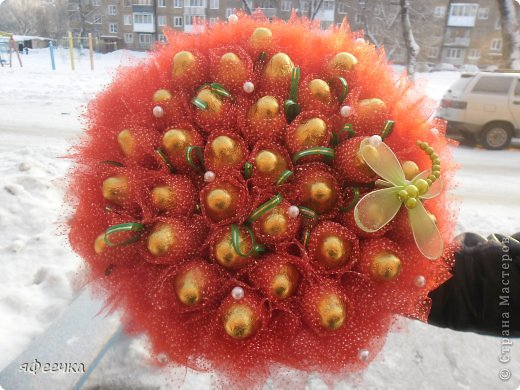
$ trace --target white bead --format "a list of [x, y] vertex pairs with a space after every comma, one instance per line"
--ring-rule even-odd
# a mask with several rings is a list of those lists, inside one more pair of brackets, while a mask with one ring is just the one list
[[228, 18], [228, 22], [231, 24], [237, 24], [238, 22], [238, 16], [234, 14], [231, 14]]
[[153, 109], [153, 114], [156, 118], [160, 118], [164, 116], [164, 111], [162, 107], [160, 106], [155, 106]]
[[340, 112], [341, 116], [346, 117], [350, 116], [352, 112], [352, 108], [350, 106], [346, 105], [341, 107]]
[[240, 300], [240, 299], [244, 298], [245, 293], [243, 288], [238, 286], [236, 287], [234, 287], [231, 292], [232, 297], [236, 300]]
[[434, 134], [436, 136], [440, 135], [439, 134], [439, 130], [436, 128], [432, 128], [431, 130], [432, 134]]
[[355, 41], [356, 44], [364, 44], [365, 42], [366, 41], [362, 38], [357, 38]]
[[243, 85], [243, 90], [247, 93], [249, 94], [253, 92], [255, 88], [253, 83], [249, 81], [245, 81]]
[[367, 361], [369, 357], [369, 351], [365, 349], [361, 349], [360, 351], [359, 349], [358, 358], [362, 361]]
[[166, 354], [162, 353], [159, 353], [157, 356], [157, 360], [162, 364], [166, 364], [168, 362], [168, 358], [167, 358]]
[[382, 144], [382, 140], [381, 136], [377, 135], [372, 135], [369, 139], [369, 144], [374, 147], [376, 148], [380, 146]]
[[204, 173], [204, 181], [209, 183], [214, 181], [216, 176], [214, 172], [212, 171], [208, 171]]
[[299, 208], [297, 206], [293, 205], [288, 208], [288, 213], [289, 217], [294, 218], [296, 218], [299, 214]]
[[426, 280], [424, 276], [420, 275], [415, 278], [414, 283], [417, 287], [421, 288], [425, 286], [426, 282]]

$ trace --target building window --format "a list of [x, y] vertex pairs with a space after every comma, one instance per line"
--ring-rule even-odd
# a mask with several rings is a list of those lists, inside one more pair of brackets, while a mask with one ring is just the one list
[[438, 58], [439, 48], [437, 47], [430, 47], [428, 50], [428, 58]]
[[166, 7], [166, 0], [158, 0], [158, 7]]
[[151, 44], [152, 42], [152, 35], [150, 34], [139, 34], [139, 43], [142, 44]]
[[451, 7], [450, 12], [450, 16], [451, 16], [458, 17], [456, 16], [472, 17], [476, 16], [477, 11], [478, 7], [478, 4], [452, 4]]
[[189, 0], [189, 6], [192, 7], [205, 7], [204, 0]]
[[101, 0], [92, 0], [92, 5], [95, 6], [100, 6], [101, 4]]
[[489, 8], [487, 7], [483, 8], [479, 8], [478, 11], [478, 19], [485, 20], [487, 20], [489, 16]]
[[454, 48], [448, 48], [446, 52], [446, 58], [449, 59], [459, 59], [463, 57], [464, 52], [462, 49]]
[[152, 5], [152, 0], [134, 0], [134, 4], [137, 5]]
[[226, 18], [230, 18], [228, 17], [233, 14], [233, 8], [227, 8], [226, 11]]
[[468, 55], [468, 59], [479, 59], [481, 54], [480, 53], [480, 49], [479, 49], [471, 48]]
[[116, 23], [110, 23], [109, 25], [109, 29], [110, 33], [117, 33], [118, 31], [118, 27]]
[[362, 15], [358, 13], [356, 13], [355, 16], [355, 23], [360, 24], [362, 23]]
[[182, 27], [183, 25], [183, 17], [181, 16], [174, 16], [173, 19], [174, 24], [173, 22], [174, 27]]
[[210, 26], [214, 26], [217, 22], [218, 18], [216, 17], [211, 17], [210, 16], [209, 21]]
[[124, 25], [132, 25], [132, 15], [130, 14], [125, 14], [124, 17]]
[[102, 19], [101, 15], [94, 15], [93, 18], [93, 24], [100, 24], [102, 23]]
[[210, 9], [219, 9], [219, 0], [210, 0]]
[[158, 26], [166, 26], [167, 24], [167, 16], [163, 15], [159, 15], [157, 20], [158, 22]]
[[342, 14], [346, 15], [348, 12], [348, 7], [346, 3], [339, 3], [338, 6], [338, 14]]
[[501, 19], [499, 18], [497, 18], [495, 24], [495, 28], [496, 30], [500, 30], [501, 28]]
[[151, 14], [134, 14], [134, 24], [153, 24], [153, 15]]
[[[132, 6], [132, 0], [124, 0], [124, 7], [128, 7]], [[128, 43], [132, 43], [133, 41], [133, 35], [131, 38], [132, 41]]]
[[183, 8], [183, 0], [173, 0], [174, 2], [174, 8]]
[[117, 15], [117, 9], [115, 5], [108, 5], [108, 14], [111, 15]]
[[445, 13], [445, 7], [439, 6], [440, 7], [435, 7], [434, 12], [434, 16], [440, 18], [440, 17], [444, 17]]
[[158, 34], [158, 41], [161, 43], [167, 43], [167, 40], [164, 34]]
[[502, 48], [502, 39], [500, 39], [496, 38], [492, 40], [491, 43], [490, 49], [496, 51], [500, 51]]
[[281, 10], [285, 12], [291, 11], [291, 2], [289, 1], [282, 1], [281, 6]]
[[204, 16], [196, 15], [185, 15], [184, 25], [194, 25], [199, 24], [204, 22], [205, 18]]
[[128, 44], [133, 43], [133, 33], [125, 33], [124, 36], [124, 42]]
[[321, 9], [325, 11], [330, 10], [334, 10], [335, 4], [333, 0], [327, 0], [322, 3], [322, 7]]

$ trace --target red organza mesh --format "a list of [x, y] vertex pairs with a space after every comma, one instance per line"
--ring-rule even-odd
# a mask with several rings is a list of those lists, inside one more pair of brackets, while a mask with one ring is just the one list
[[[444, 135], [445, 124], [431, 118], [435, 106], [403, 76], [398, 79], [386, 62], [385, 54], [368, 43], [358, 41], [345, 23], [324, 33], [317, 23], [293, 18], [287, 22], [240, 14], [238, 24], [218, 23], [201, 34], [188, 35], [167, 31], [169, 44], [161, 45], [136, 67], [120, 69], [111, 85], [88, 105], [86, 134], [72, 152], [76, 165], [71, 173], [69, 199], [76, 210], [69, 222], [71, 245], [87, 262], [97, 293], [105, 296], [108, 308], [123, 308], [125, 329], [130, 333], [146, 332], [156, 355], [167, 356], [167, 364], [214, 372], [221, 387], [260, 388], [269, 376], [277, 387], [302, 386], [308, 373], [317, 371], [330, 383], [350, 373], [364, 369], [380, 351], [396, 314], [426, 321], [429, 310], [428, 292], [449, 278], [454, 248], [447, 246], [442, 260], [428, 261], [416, 248], [404, 208], [389, 225], [375, 233], [366, 233], [357, 226], [353, 214], [357, 188], [361, 196], [374, 190], [375, 174], [358, 159], [359, 144], [367, 136], [380, 133], [386, 120], [396, 121], [392, 133], [384, 140], [402, 162], [412, 159], [422, 170], [431, 168], [430, 158], [414, 144], [419, 140], [429, 142], [442, 161], [443, 192], [423, 204], [435, 216], [445, 244], [451, 241], [455, 215], [445, 196], [455, 169]], [[290, 96], [291, 72], [278, 73], [279, 53], [284, 53], [300, 71], [297, 103], [303, 111], [290, 122], [285, 114], [284, 103]], [[235, 149], [226, 157], [212, 153], [211, 142], [223, 134], [233, 140]], [[352, 70], [330, 66], [337, 53], [348, 52], [358, 59]], [[330, 98], [317, 99], [308, 84], [317, 78], [330, 86]], [[296, 159], [294, 154], [312, 147], [334, 148], [334, 157], [313, 154]], [[339, 102], [338, 77], [344, 77], [350, 90], [345, 101]], [[319, 119], [326, 127], [321, 129], [296, 129], [311, 119]], [[254, 30], [267, 27], [273, 35], [268, 39], [254, 40]], [[387, 268], [373, 266], [382, 253], [389, 253]], [[209, 99], [207, 110], [193, 105], [192, 98]], [[252, 220], [247, 218], [273, 199], [271, 207]], [[131, 228], [112, 234], [108, 228], [130, 223]], [[399, 272], [392, 277], [392, 260], [395, 255], [400, 261]], [[271, 95], [267, 108], [254, 108], [260, 99]], [[340, 115], [341, 105], [351, 106], [350, 117]], [[245, 80], [254, 84], [252, 94], [243, 90]], [[349, 122], [356, 136], [341, 132]], [[190, 157], [186, 157], [186, 146], [196, 146]], [[162, 115], [154, 115], [154, 107], [161, 107]], [[339, 256], [338, 265], [326, 262]], [[219, 84], [229, 95], [218, 93]], [[279, 181], [285, 170], [290, 174]]]

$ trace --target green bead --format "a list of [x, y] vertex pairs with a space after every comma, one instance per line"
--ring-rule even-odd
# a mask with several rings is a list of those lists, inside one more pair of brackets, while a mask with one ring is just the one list
[[418, 188], [414, 185], [407, 185], [405, 188], [405, 190], [410, 198], [414, 198], [418, 196], [419, 192]]
[[398, 192], [398, 196], [401, 201], [404, 202], [408, 199], [408, 195], [407, 191], [403, 190], [401, 190]]
[[434, 153], [434, 149], [432, 147], [428, 147], [425, 151], [426, 151], [426, 154], [430, 155]]
[[433, 182], [432, 181], [432, 180], [428, 178], [429, 179], [426, 179], [427, 184], [428, 182], [428, 186], [431, 186]]
[[405, 204], [408, 209], [412, 209], [416, 207], [417, 205], [417, 199], [413, 198], [409, 198], [405, 203]]
[[419, 179], [414, 182], [414, 184], [418, 190], [420, 195], [422, 195], [428, 192], [429, 188], [429, 186], [426, 180], [423, 179]]
[[440, 173], [440, 165], [436, 165], [438, 164], [432, 166], [432, 171], [439, 171]]
[[426, 150], [428, 148], [428, 144], [426, 142], [422, 142], [420, 145], [420, 147], [422, 150]]
[[438, 159], [439, 157], [437, 153], [433, 153], [429, 156], [433, 159]]
[[416, 143], [417, 146], [419, 146], [423, 143], [421, 141], [417, 140]]
[[435, 181], [437, 177], [432, 173], [432, 174], [428, 176], [428, 179], [432, 181], [433, 182]]
[[435, 165], [440, 165], [440, 160], [437, 158], [436, 158], [432, 160], [432, 163]]
[[439, 178], [440, 176], [440, 172], [438, 171], [433, 171], [433, 176], [434, 174], [435, 178]]

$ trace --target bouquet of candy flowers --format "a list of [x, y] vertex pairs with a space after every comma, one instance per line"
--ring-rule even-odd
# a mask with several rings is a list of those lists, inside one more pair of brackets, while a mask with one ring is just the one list
[[[287, 382], [315, 370], [333, 379], [340, 374], [362, 370], [377, 355], [397, 314], [426, 321], [429, 309], [427, 293], [449, 278], [451, 249], [442, 243], [450, 242], [455, 219], [444, 196], [454, 170], [442, 124], [433, 119], [434, 105], [412, 87], [406, 76], [397, 77], [386, 62], [385, 53], [351, 32], [346, 24], [321, 32], [318, 24], [293, 17], [289, 22], [269, 21], [261, 16], [232, 15], [228, 21], [205, 27], [203, 33], [188, 35], [168, 31], [168, 44], [161, 45], [137, 66], [120, 70], [111, 85], [88, 105], [86, 137], [73, 149], [76, 164], [71, 174], [70, 199], [76, 210], [69, 222], [71, 245], [88, 263], [91, 281], [106, 298], [108, 307], [123, 308], [126, 330], [148, 334], [154, 354], [165, 356], [167, 363], [217, 373], [221, 383], [243, 387], [260, 385], [268, 378]], [[275, 368], [295, 369], [300, 373], [292, 376], [273, 375]]]

